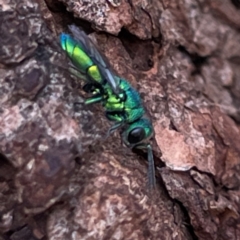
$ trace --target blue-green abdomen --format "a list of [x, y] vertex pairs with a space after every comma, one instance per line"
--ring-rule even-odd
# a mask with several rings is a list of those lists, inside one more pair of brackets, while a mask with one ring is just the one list
[[80, 71], [81, 72], [87, 75], [93, 80], [99, 82], [97, 83], [102, 83], [102, 77], [97, 66], [83, 49], [80, 42], [78, 42], [71, 37], [70, 35], [63, 33], [60, 36], [60, 40], [61, 46], [63, 49], [67, 54], [73, 63]]

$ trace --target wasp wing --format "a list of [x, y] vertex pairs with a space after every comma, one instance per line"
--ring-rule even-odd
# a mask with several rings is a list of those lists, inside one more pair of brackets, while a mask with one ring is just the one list
[[114, 93], [117, 95], [119, 94], [119, 84], [112, 71], [110, 65], [106, 59], [100, 53], [96, 46], [86, 34], [86, 33], [74, 25], [69, 25], [69, 29], [73, 36], [75, 40], [79, 42], [84, 50], [89, 56], [96, 65], [97, 65], [102, 76], [110, 85]]

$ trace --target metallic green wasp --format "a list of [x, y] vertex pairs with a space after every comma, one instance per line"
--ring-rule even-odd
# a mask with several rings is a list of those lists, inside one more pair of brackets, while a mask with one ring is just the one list
[[62, 33], [60, 36], [60, 41], [62, 49], [66, 52], [72, 63], [72, 67], [79, 72], [81, 76], [84, 76], [85, 82], [83, 89], [87, 92], [92, 93], [91, 97], [84, 102], [88, 104], [100, 102], [105, 110], [106, 116], [110, 121], [114, 121], [115, 123], [109, 130], [108, 135], [113, 131], [120, 128], [122, 139], [126, 146], [132, 148], [147, 149], [148, 155], [148, 180], [151, 188], [155, 186], [155, 170], [152, 149], [149, 143], [149, 139], [153, 134], [153, 128], [151, 122], [145, 115], [145, 111], [143, 107], [139, 93], [124, 79], [117, 76], [112, 71], [110, 66], [104, 58], [99, 52], [96, 47], [84, 32], [80, 30], [72, 24], [69, 28], [71, 34]]

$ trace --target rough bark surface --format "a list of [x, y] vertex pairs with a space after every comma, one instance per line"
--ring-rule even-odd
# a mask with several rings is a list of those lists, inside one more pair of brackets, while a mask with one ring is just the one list
[[[0, 240], [45, 239], [57, 240], [82, 239], [179, 239], [235, 240], [240, 239], [240, 136], [239, 132], [240, 112], [240, 0], [140, 0], [108, 0], [63, 0], [59, 1], [45, 0], [0, 0]], [[149, 192], [146, 184], [147, 165], [145, 153], [134, 153], [123, 145], [117, 132], [104, 141], [105, 135], [110, 125], [99, 105], [84, 106], [84, 93], [80, 90], [81, 80], [69, 74], [67, 67], [68, 61], [59, 47], [58, 34], [67, 30], [67, 25], [72, 23], [81, 27], [95, 39], [117, 73], [127, 79], [139, 90], [154, 125], [155, 133], [153, 144], [156, 169], [157, 187], [154, 192]], [[99, 29], [102, 33], [91, 33]]]

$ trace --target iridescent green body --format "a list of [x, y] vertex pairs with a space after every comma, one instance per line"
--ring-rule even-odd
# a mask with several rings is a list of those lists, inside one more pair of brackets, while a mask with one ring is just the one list
[[117, 128], [122, 128], [122, 139], [127, 146], [133, 148], [146, 148], [148, 152], [149, 169], [148, 172], [149, 180], [151, 187], [155, 185], [155, 180], [154, 165], [151, 147], [148, 142], [148, 140], [153, 134], [153, 128], [149, 119], [145, 117], [145, 111], [143, 107], [139, 93], [125, 80], [115, 75], [112, 71], [109, 65], [85, 33], [74, 26], [69, 27], [72, 35], [61, 33], [60, 40], [62, 48], [67, 54], [71, 60], [73, 67], [83, 75], [84, 75], [85, 83], [84, 89], [92, 94], [91, 98], [86, 100], [86, 104], [88, 104], [100, 102], [104, 107], [107, 118], [116, 123], [109, 129], [109, 134]]
[[143, 116], [145, 112], [143, 107], [142, 106], [140, 97], [137, 91], [131, 87], [131, 86], [127, 81], [123, 79], [119, 79], [119, 89], [123, 91], [126, 96], [127, 96], [123, 102], [117, 95], [115, 95], [111, 90], [111, 88], [107, 87], [106, 89], [108, 97], [107, 99], [108, 100], [103, 102], [107, 115], [108, 119], [118, 122], [124, 121], [127, 123], [131, 123], [135, 121]]

